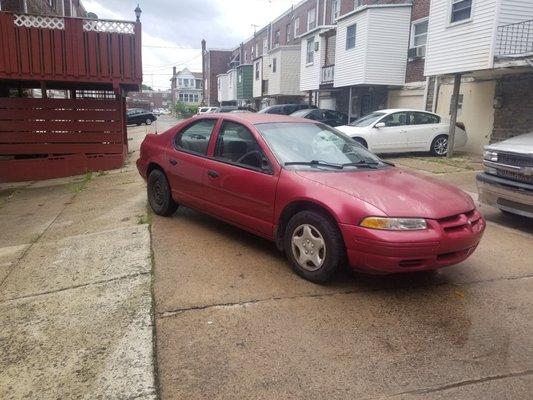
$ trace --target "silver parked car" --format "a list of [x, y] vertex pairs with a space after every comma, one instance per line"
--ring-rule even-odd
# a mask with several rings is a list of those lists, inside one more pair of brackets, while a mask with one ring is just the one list
[[528, 217], [533, 219], [533, 132], [493, 144], [485, 147], [484, 158], [484, 171], [476, 176], [480, 202], [499, 208], [503, 211]]

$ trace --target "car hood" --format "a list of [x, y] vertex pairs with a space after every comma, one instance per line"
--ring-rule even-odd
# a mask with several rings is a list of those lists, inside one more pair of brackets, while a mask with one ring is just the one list
[[419, 217], [431, 219], [438, 219], [466, 212], [475, 208], [473, 201], [466, 193], [453, 186], [419, 174], [407, 171], [394, 167], [377, 170], [331, 172], [327, 171], [294, 171], [301, 177], [316, 182], [351, 195], [379, 209], [389, 216], [404, 217]]
[[484, 147], [489, 150], [509, 152], [518, 153], [522, 153], [526, 154], [533, 155], [533, 132], [521, 135]]

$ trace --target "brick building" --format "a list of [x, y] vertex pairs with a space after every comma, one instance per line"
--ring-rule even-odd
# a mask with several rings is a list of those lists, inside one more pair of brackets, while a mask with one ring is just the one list
[[205, 39], [202, 42], [202, 65], [203, 87], [203, 104], [210, 106], [219, 106], [220, 104], [218, 97], [217, 76], [221, 73], [225, 73], [228, 69], [233, 53], [231, 50], [214, 49], [207, 49]]
[[172, 93], [168, 90], [164, 91], [158, 90], [160, 91], [147, 90], [149, 91], [136, 92], [132, 92], [128, 93], [126, 100], [127, 108], [142, 108], [151, 111], [155, 109], [161, 109], [159, 108], [167, 109], [171, 107], [173, 103], [172, 98]]

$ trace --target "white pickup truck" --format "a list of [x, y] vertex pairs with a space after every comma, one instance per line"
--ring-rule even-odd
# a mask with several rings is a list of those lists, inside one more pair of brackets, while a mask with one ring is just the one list
[[533, 131], [498, 143], [486, 146], [484, 154], [484, 172], [478, 173], [476, 177], [479, 195], [479, 200], [483, 203], [496, 207], [503, 211], [528, 217], [533, 219]]

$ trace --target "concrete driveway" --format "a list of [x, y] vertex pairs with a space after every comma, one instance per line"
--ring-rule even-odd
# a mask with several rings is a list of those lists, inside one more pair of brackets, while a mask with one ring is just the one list
[[[293, 274], [284, 256], [269, 242], [189, 209], [180, 208], [172, 218], [153, 217], [152, 240], [155, 263], [155, 298], [158, 371], [160, 394], [165, 399], [376, 399], [391, 397], [401, 399], [530, 399], [533, 392], [533, 230], [532, 223], [516, 218], [504, 219], [495, 209], [481, 208], [489, 221], [485, 236], [475, 254], [464, 263], [436, 272], [381, 277], [342, 273], [330, 284], [321, 286], [305, 281]], [[433, 166], [440, 171], [409, 165], [412, 159], [397, 159], [401, 167], [418, 169], [458, 185], [471, 193], [475, 192], [474, 168]]]

